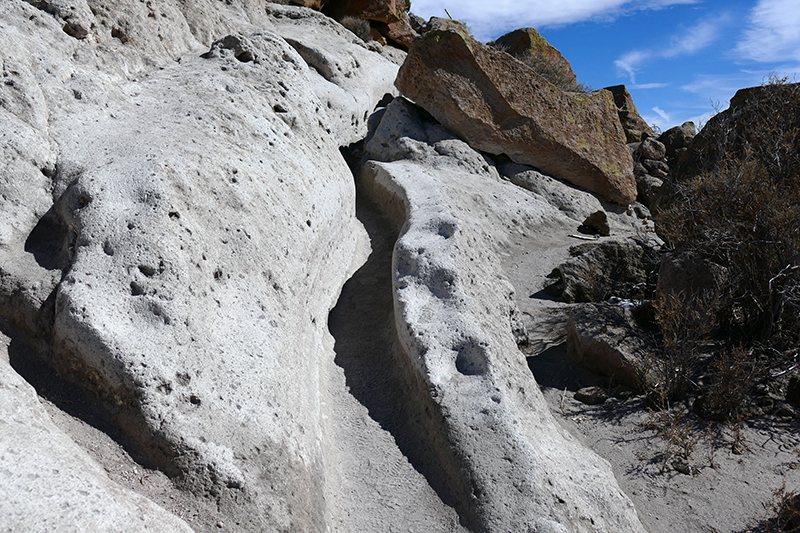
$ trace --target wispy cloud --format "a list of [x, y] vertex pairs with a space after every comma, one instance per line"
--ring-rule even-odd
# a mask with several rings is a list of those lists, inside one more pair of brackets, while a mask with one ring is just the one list
[[630, 86], [631, 89], [642, 90], [655, 89], [664, 88], [670, 84], [664, 83], [647, 83], [645, 84], [637, 84]]
[[797, 0], [760, 0], [750, 14], [749, 26], [733, 51], [739, 59], [752, 60], [762, 62], [770, 62], [790, 60], [800, 60], [800, 11]]
[[651, 51], [640, 50], [627, 53], [614, 62], [618, 69], [627, 73], [632, 83], [636, 85], [636, 73], [640, 64], [651, 59], [653, 52]]
[[656, 106], [651, 109], [666, 122], [670, 122], [671, 120], [670, 116], [664, 111], [657, 106]]
[[675, 5], [695, 4], [700, 0], [560, 0], [556, 2], [552, 0], [530, 0], [522, 3], [517, 0], [493, 0], [489, 2], [482, 0], [463, 0], [456, 2], [442, 0], [412, 0], [412, 11], [426, 19], [432, 16], [446, 17], [445, 7], [454, 18], [467, 22], [478, 40], [487, 40], [514, 29], [527, 26], [539, 28], [562, 25], [599, 18], [608, 18], [613, 19], [636, 11], [662, 9]]
[[625, 54], [614, 62], [620, 73], [628, 76], [633, 84], [636, 84], [636, 75], [643, 63], [657, 59], [669, 59], [694, 54], [707, 47], [719, 38], [723, 28], [731, 22], [731, 16], [726, 13], [715, 15], [714, 19], [704, 19], [692, 26], [676, 33], [669, 40], [669, 44], [653, 48], [632, 51]]

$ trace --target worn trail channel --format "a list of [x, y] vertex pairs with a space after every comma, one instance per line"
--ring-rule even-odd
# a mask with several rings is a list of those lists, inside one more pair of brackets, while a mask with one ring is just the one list
[[424, 402], [410, 379], [397, 349], [392, 294], [392, 254], [397, 235], [392, 225], [360, 190], [357, 203], [357, 216], [368, 232], [372, 249], [367, 261], [344, 286], [338, 303], [329, 316], [328, 327], [335, 340], [335, 368], [328, 368], [328, 389], [331, 417], [326, 425], [339, 458], [336, 462], [342, 487], [334, 497], [348, 499], [335, 505], [353, 520], [343, 531], [378, 531], [388, 527], [387, 531], [450, 531], [460, 529], [453, 507], [457, 505], [448, 489], [421, 419]]

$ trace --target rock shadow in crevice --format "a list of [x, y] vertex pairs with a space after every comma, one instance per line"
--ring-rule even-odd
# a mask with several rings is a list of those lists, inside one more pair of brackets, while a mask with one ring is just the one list
[[427, 390], [414, 375], [399, 347], [394, 322], [392, 280], [392, 255], [397, 236], [392, 224], [360, 192], [357, 204], [357, 216], [368, 232], [372, 245], [372, 252], [367, 261], [344, 286], [338, 303], [329, 316], [328, 327], [335, 340], [335, 363], [343, 369], [350, 394], [367, 409], [370, 417], [392, 436], [400, 451], [426, 480], [444, 504], [454, 508], [464, 519], [462, 502], [453, 489], [454, 475], [442, 463], [448, 452], [446, 440], [441, 434], [443, 422], [439, 420], [438, 408], [427, 395]]
[[71, 259], [69, 249], [71, 235], [68, 229], [62, 222], [56, 212], [55, 205], [42, 216], [27, 238], [24, 247], [25, 252], [32, 254], [38, 265], [47, 270], [65, 270], [69, 267]]
[[12, 368], [35, 389], [38, 395], [72, 418], [77, 419], [107, 435], [122, 448], [136, 463], [147, 469], [156, 469], [156, 467], [136, 442], [120, 430], [113, 422], [113, 416], [100, 402], [94, 394], [62, 378], [47, 362], [43, 355], [35, 353], [11, 324], [0, 317], [0, 332], [11, 339], [8, 348], [9, 362]]

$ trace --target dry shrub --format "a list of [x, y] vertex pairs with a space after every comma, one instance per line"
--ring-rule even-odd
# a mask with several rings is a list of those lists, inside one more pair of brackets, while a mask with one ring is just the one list
[[[690, 353], [698, 347], [698, 333], [722, 347], [711, 359], [712, 386], [705, 393], [709, 409], [726, 419], [741, 415], [741, 400], [764, 367], [783, 368], [796, 356], [800, 340], [800, 85], [778, 83], [750, 91], [744, 102], [715, 117], [707, 124], [677, 168], [673, 182], [656, 212], [658, 233], [671, 247], [686, 250], [724, 267], [726, 275], [715, 295], [715, 302], [694, 317], [698, 295], [685, 295], [682, 310], [667, 301], [659, 317], [666, 353], [674, 353], [680, 361], [691, 360]], [[707, 313], [712, 313], [718, 327], [709, 331]]]
[[702, 406], [698, 411], [705, 417], [730, 421], [737, 423], [743, 420], [747, 414], [748, 394], [759, 379], [763, 377], [763, 369], [760, 361], [749, 351], [742, 347], [738, 347], [731, 350], [725, 350], [718, 354], [709, 367], [711, 380], [710, 385], [705, 389], [701, 404]]
[[767, 522], [766, 529], [767, 533], [800, 533], [800, 493], [793, 491], [788, 491], [785, 484], [781, 487], [773, 492], [773, 500], [767, 506], [774, 516]]
[[657, 411], [650, 411], [645, 428], [655, 431], [660, 438], [664, 440], [666, 447], [660, 457], [661, 462], [660, 473], [664, 473], [670, 464], [676, 461], [688, 464], [697, 445], [700, 440], [694, 424], [684, 418], [685, 413], [682, 408], [673, 408]]
[[654, 406], [658, 408], [666, 408], [675, 400], [683, 395], [695, 381], [702, 370], [707, 357], [704, 353], [703, 344], [717, 324], [716, 319], [717, 299], [711, 291], [698, 294], [681, 293], [661, 295], [654, 303], [655, 317], [662, 333], [663, 350], [661, 354], [650, 356], [642, 370], [656, 376], [656, 380], [650, 379], [642, 379], [644, 391]]

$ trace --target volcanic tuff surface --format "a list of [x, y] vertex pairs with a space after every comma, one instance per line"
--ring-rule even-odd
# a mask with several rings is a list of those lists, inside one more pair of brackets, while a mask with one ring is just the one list
[[[618, 487], [608, 463], [582, 446], [553, 419], [517, 345], [525, 328], [501, 259], [519, 236], [569, 233], [600, 201], [558, 182], [534, 195], [504, 180], [494, 163], [402, 99], [393, 100], [397, 53], [366, 45], [336, 22], [314, 11], [256, 1], [8, 0], [0, 5], [3, 83], [0, 87], [0, 307], [3, 353], [0, 364], [0, 527], [13, 530], [208, 531], [641, 531], [635, 509]], [[366, 137], [356, 183], [339, 149]], [[86, 412], [87, 405], [98, 410], [78, 423], [67, 415]], [[631, 224], [622, 213], [613, 222], [621, 227]], [[38, 386], [39, 401], [21, 376]]]

